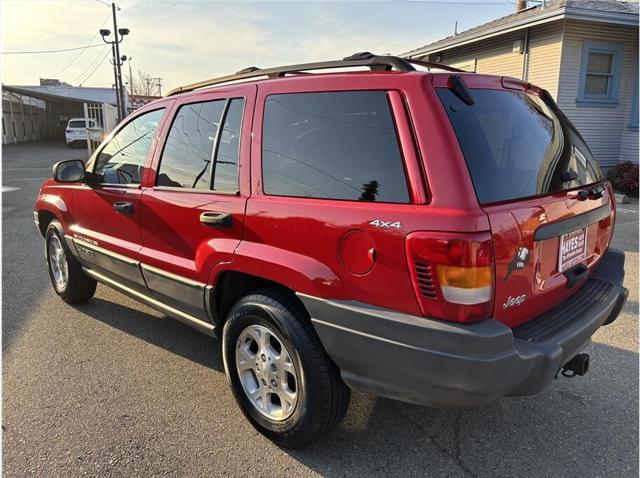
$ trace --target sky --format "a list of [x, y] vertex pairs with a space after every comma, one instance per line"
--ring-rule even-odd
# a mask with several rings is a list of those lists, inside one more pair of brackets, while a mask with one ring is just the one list
[[[130, 57], [133, 71], [141, 70], [163, 79], [163, 93], [176, 86], [232, 73], [249, 66], [268, 67], [289, 64], [342, 58], [358, 51], [399, 54], [453, 34], [455, 21], [461, 31], [515, 11], [515, 0], [412, 0], [329, 2], [288, 1], [284, 2], [246, 1], [227, 2], [167, 0], [120, 0], [118, 4], [118, 27], [131, 29], [121, 45], [121, 54]], [[73, 85], [113, 87], [110, 47], [106, 45], [61, 53], [6, 54], [12, 52], [52, 50], [81, 47], [102, 43], [97, 31], [101, 28], [113, 29], [110, 5], [106, 0], [0, 0], [2, 43], [2, 82], [11, 85], [39, 85], [39, 78], [57, 78]]]

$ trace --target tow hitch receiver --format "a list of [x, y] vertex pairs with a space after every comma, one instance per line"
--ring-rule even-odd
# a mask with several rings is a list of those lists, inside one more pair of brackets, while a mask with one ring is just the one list
[[585, 353], [582, 353], [577, 355], [562, 367], [562, 371], [561, 372], [564, 377], [571, 378], [575, 377], [576, 375], [581, 376], [585, 375], [587, 373], [589, 366], [589, 355]]

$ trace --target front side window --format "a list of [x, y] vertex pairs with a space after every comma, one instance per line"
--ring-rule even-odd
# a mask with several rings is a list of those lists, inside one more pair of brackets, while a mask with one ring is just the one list
[[353, 91], [349, 92], [326, 92], [271, 95], [266, 100], [264, 118], [262, 146], [262, 165], [264, 192], [273, 195], [400, 203], [410, 202], [403, 162], [386, 91]]
[[97, 156], [94, 169], [95, 181], [99, 183], [116, 184], [140, 184], [147, 156], [160, 121], [164, 113], [164, 108], [142, 114], [124, 126], [101, 150]]
[[[238, 191], [238, 168], [241, 121], [244, 103], [244, 99], [233, 99], [194, 103], [184, 105], [178, 110], [168, 135], [161, 159], [156, 185], [158, 186], [207, 190], [212, 189], [217, 192], [234, 193]], [[220, 123], [224, 121], [224, 126], [219, 130]]]
[[621, 62], [621, 46], [615, 43], [601, 42], [586, 40], [584, 43], [581, 68], [580, 88], [578, 101], [614, 102], [617, 101]]

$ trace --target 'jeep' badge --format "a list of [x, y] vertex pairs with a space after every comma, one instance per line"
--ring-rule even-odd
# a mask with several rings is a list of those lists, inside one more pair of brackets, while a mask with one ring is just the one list
[[506, 309], [515, 306], [520, 306], [526, 299], [526, 294], [525, 294], [518, 296], [514, 297], [510, 296], [508, 298], [503, 305], [503, 309]]
[[510, 276], [514, 270], [519, 270], [523, 269], [528, 264], [530, 256], [530, 252], [528, 248], [524, 247], [520, 247], [517, 251], [514, 257], [510, 263], [507, 268], [507, 273], [504, 279], [506, 281]]

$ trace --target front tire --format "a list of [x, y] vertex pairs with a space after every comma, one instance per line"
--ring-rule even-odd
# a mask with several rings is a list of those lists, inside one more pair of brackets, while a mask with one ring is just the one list
[[92, 298], [95, 292], [97, 283], [83, 272], [80, 264], [73, 255], [65, 241], [62, 227], [57, 220], [53, 220], [48, 225], [45, 236], [46, 256], [49, 273], [54, 290], [64, 301], [70, 304], [76, 304], [85, 302]]
[[244, 297], [233, 307], [224, 326], [223, 335], [223, 354], [225, 370], [237, 403], [252, 425], [261, 433], [278, 445], [288, 448], [301, 448], [310, 444], [335, 427], [346, 414], [351, 392], [341, 379], [338, 369], [325, 352], [304, 308], [279, 290], [269, 289]]

